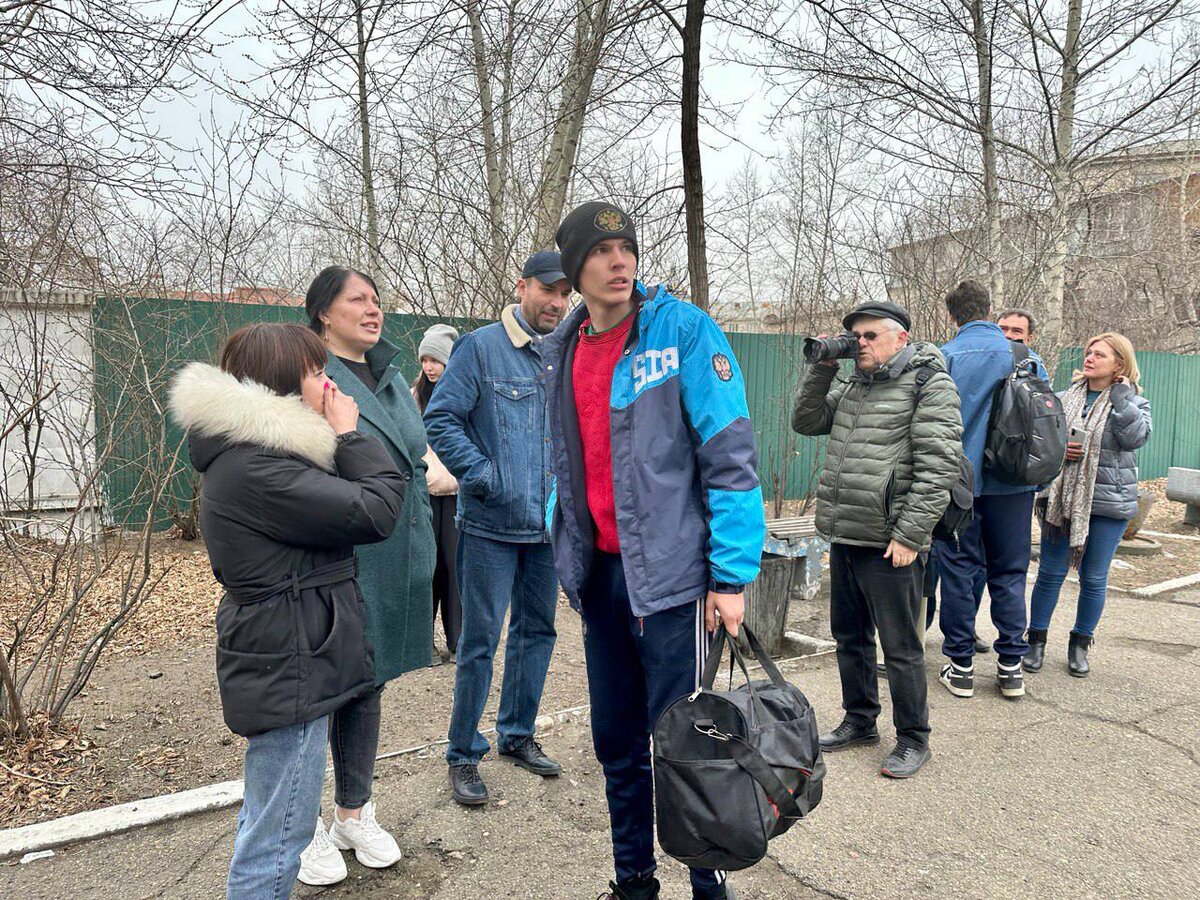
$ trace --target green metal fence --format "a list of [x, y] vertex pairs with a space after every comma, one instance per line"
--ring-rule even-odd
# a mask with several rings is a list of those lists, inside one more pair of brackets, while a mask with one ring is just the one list
[[[188, 463], [182, 433], [166, 415], [166, 392], [171, 376], [189, 360], [215, 361], [227, 337], [242, 326], [258, 322], [306, 322], [302, 309], [267, 305], [212, 303], [171, 299], [100, 298], [92, 310], [98, 445], [107, 451], [102, 469], [107, 509], [115, 523], [126, 525], [142, 523], [153, 506], [158, 527], [167, 527], [179, 516], [186, 516], [195, 498], [196, 478]], [[384, 336], [401, 349], [396, 362], [408, 381], [420, 372], [416, 352], [423, 331], [437, 320], [465, 330], [479, 323], [426, 316], [389, 314], [385, 316]]]
[[[182, 434], [165, 417], [166, 388], [172, 374], [188, 360], [213, 361], [228, 335], [243, 325], [265, 321], [303, 322], [303, 312], [291, 307], [187, 301], [104, 298], [97, 301], [93, 314], [99, 447], [108, 449], [103, 470], [108, 510], [117, 524], [142, 523], [153, 505], [157, 524], [164, 526], [189, 511], [197, 484], [182, 449]], [[797, 436], [790, 428], [791, 401], [801, 372], [800, 337], [786, 335], [731, 333], [729, 339], [745, 375], [749, 407], [759, 447], [759, 471], [766, 498], [798, 499], [810, 494], [823, 458], [824, 440]], [[1169, 465], [1200, 467], [1200, 357], [1148, 352], [1139, 355], [1145, 389], [1154, 411], [1154, 430], [1150, 443], [1139, 453], [1142, 478], [1163, 477]], [[409, 381], [419, 372], [416, 351], [422, 332], [439, 318], [389, 313], [385, 318], [384, 336], [401, 349], [396, 362]], [[1080, 350], [1064, 353], [1055, 382], [1062, 388], [1079, 363]], [[466, 320], [449, 320], [462, 332], [479, 324]]]

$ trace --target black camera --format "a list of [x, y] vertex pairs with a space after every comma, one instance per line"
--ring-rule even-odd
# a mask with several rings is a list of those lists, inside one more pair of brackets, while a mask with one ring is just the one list
[[860, 354], [859, 339], [852, 333], [847, 331], [838, 335], [822, 338], [805, 338], [803, 344], [803, 353], [805, 358], [810, 364], [828, 360], [848, 358], [857, 359]]

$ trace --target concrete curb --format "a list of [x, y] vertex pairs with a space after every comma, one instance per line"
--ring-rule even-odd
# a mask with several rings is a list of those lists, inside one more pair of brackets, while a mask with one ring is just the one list
[[[0, 860], [117, 834], [141, 827], [158, 824], [236, 805], [243, 797], [244, 781], [234, 780], [84, 812], [22, 827], [0, 830]], [[535, 724], [539, 729], [590, 715], [590, 705], [582, 705], [539, 716]], [[446, 739], [380, 754], [377, 761], [409, 756], [425, 756], [433, 749], [448, 744]], [[814, 652], [777, 661], [781, 670], [800, 660], [827, 655], [833, 652], [832, 643], [809, 638], [818, 649]], [[489, 735], [495, 733], [495, 727], [482, 732]], [[755, 664], [749, 667], [752, 671], [761, 667]]]
[[212, 810], [226, 808], [242, 801], [243, 781], [236, 780], [71, 815], [41, 823], [0, 831], [0, 859], [112, 835], [143, 826], [165, 822]]
[[1174, 539], [1188, 541], [1200, 541], [1200, 535], [1169, 533], [1142, 529], [1137, 533], [1140, 535], [1148, 535], [1157, 538], [1161, 538]]
[[[244, 781], [239, 779], [76, 814], [17, 828], [0, 830], [0, 860], [21, 854], [60, 847], [64, 845], [113, 835], [136, 828], [165, 822], [236, 805], [243, 799]], [[536, 725], [542, 728], [568, 721], [576, 715], [587, 712], [591, 707], [585, 705], [538, 717]], [[449, 742], [444, 739], [382, 754], [376, 760], [383, 760], [412, 755], [422, 755]], [[482, 732], [486, 734], [495, 734], [495, 727]], [[325, 771], [332, 772], [331, 765]]]
[[1131, 590], [1129, 593], [1136, 597], [1151, 598], [1169, 592], [1200, 584], [1200, 573], [1193, 574]]

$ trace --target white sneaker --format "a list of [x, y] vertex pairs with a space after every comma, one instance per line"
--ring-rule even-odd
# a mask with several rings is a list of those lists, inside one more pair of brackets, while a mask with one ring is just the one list
[[402, 853], [393, 837], [379, 825], [375, 817], [374, 803], [369, 802], [362, 808], [360, 820], [349, 818], [340, 821], [335, 810], [334, 821], [329, 830], [329, 838], [339, 850], [354, 850], [358, 862], [369, 868], [386, 868], [401, 860]]
[[301, 855], [301, 865], [297, 880], [312, 886], [328, 886], [346, 879], [348, 874], [345, 862], [337, 847], [331, 842], [322, 821], [318, 819], [313, 839]]

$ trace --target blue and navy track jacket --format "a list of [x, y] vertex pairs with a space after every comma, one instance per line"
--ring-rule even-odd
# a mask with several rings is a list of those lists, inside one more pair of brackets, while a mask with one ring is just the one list
[[[725, 335], [707, 314], [671, 295], [660, 285], [648, 299], [643, 284], [635, 285], [639, 310], [613, 377], [610, 420], [618, 536], [633, 614], [642, 617], [695, 600], [706, 595], [710, 582], [740, 586], [755, 580], [759, 571], [765, 528], [761, 486], [756, 472], [757, 454], [741, 373]], [[557, 503], [552, 511], [552, 538], [558, 575], [575, 609], [595, 551], [594, 526], [587, 500], [583, 457], [571, 372], [580, 329], [588, 314], [582, 303], [544, 343], [542, 354], [553, 445], [552, 460], [557, 483]]]

